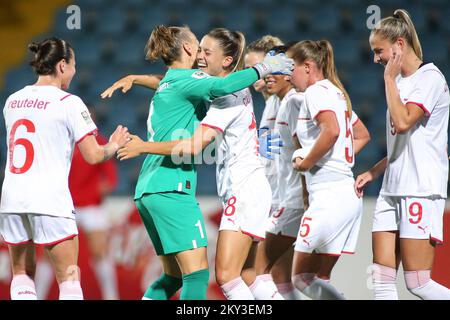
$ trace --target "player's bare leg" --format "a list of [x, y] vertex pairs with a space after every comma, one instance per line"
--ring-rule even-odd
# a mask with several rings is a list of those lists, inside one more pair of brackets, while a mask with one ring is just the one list
[[[244, 265], [241, 275], [244, 281], [250, 289], [253, 295], [256, 300], [283, 300], [283, 297], [279, 294], [276, 286], [273, 282], [272, 278], [270, 274], [265, 274], [257, 275], [255, 267], [255, 263], [256, 257], [260, 247], [257, 242], [253, 242], [247, 258]], [[261, 241], [262, 244], [266, 241]]]
[[345, 298], [330, 284], [328, 280], [325, 280], [318, 277], [319, 271], [322, 275], [337, 262], [338, 257], [332, 256], [323, 257], [315, 253], [306, 253], [297, 251], [294, 253], [293, 268], [293, 274], [292, 279], [295, 286], [298, 289], [304, 294], [314, 300], [341, 300]]
[[427, 239], [426, 240], [418, 239], [400, 239], [400, 248], [403, 267], [405, 275], [405, 280], [408, 290], [413, 294], [424, 300], [450, 300], [450, 290], [431, 279], [431, 272], [434, 259], [435, 247], [434, 249], [435, 243]]
[[13, 275], [10, 292], [12, 300], [36, 300], [37, 298], [34, 280], [36, 266], [35, 247], [33, 243], [28, 243], [16, 246], [8, 245]]
[[[257, 280], [263, 281], [270, 290], [270, 296], [264, 299], [284, 299], [282, 295], [278, 291], [278, 289], [272, 277], [271, 272], [272, 268], [283, 255], [286, 252], [290, 250], [295, 239], [281, 235], [277, 235], [267, 232], [266, 235], [266, 240], [261, 242], [258, 247], [256, 258], [256, 266]], [[291, 283], [290, 276], [290, 269], [288, 274], [289, 280], [281, 283]], [[292, 265], [292, 260], [288, 263]]]
[[188, 250], [175, 254], [176, 260], [182, 273], [182, 289], [180, 297], [181, 300], [195, 300], [206, 299], [206, 293], [209, 282], [209, 276], [207, 252], [207, 247], [195, 248], [197, 249]]
[[85, 233], [87, 236], [89, 249], [93, 258], [93, 266], [101, 288], [103, 300], [117, 300], [118, 298], [117, 277], [114, 262], [108, 251], [108, 236], [106, 230], [96, 230]]
[[249, 300], [254, 299], [253, 295], [248, 287], [241, 277], [241, 273], [253, 242], [251, 237], [240, 232], [225, 230], [221, 230], [218, 237], [216, 253], [216, 261], [215, 265], [216, 281], [221, 288], [225, 296], [230, 300], [236, 299]]
[[248, 255], [241, 272], [241, 276], [245, 283], [249, 286], [255, 281], [257, 275], [255, 267], [255, 264], [258, 247], [260, 243], [265, 242], [263, 241], [259, 242], [253, 242], [249, 251]]
[[278, 291], [283, 297], [286, 300], [300, 300], [302, 299], [300, 291], [295, 288], [292, 283], [292, 269], [294, 250], [292, 245], [276, 262], [271, 269], [271, 273], [273, 281], [277, 287]]
[[77, 236], [73, 238], [56, 244], [51, 246], [46, 246], [45, 249], [47, 252], [51, 263], [55, 272], [56, 279], [58, 283], [60, 292], [59, 297], [60, 300], [83, 300], [83, 295], [80, 283], [80, 271], [77, 265], [79, 242]]
[[400, 245], [398, 231], [381, 231], [381, 232], [372, 232], [373, 267], [372, 265], [372, 277], [375, 300], [397, 300], [398, 296], [396, 286], [397, 271], [401, 260], [400, 251]]

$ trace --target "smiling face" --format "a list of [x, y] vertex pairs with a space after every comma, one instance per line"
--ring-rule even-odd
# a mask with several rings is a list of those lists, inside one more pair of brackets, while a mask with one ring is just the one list
[[400, 39], [393, 43], [386, 39], [381, 38], [379, 35], [374, 35], [372, 34], [369, 39], [370, 47], [374, 54], [374, 63], [378, 63], [384, 66], [386, 66], [389, 60], [392, 56], [394, 54], [399, 50], [402, 45], [402, 41]]
[[197, 57], [197, 64], [199, 68], [208, 74], [214, 76], [224, 76], [230, 72], [226, 69], [232, 62], [233, 58], [229, 56], [225, 56], [223, 51], [219, 44], [218, 40], [214, 39], [215, 38], [208, 36], [204, 36], [200, 43], [199, 50]]
[[286, 93], [292, 88], [291, 82], [286, 79], [290, 78], [284, 75], [272, 75], [272, 74], [265, 77], [265, 81], [267, 89], [267, 93], [272, 94], [274, 94], [281, 98], [283, 98]]

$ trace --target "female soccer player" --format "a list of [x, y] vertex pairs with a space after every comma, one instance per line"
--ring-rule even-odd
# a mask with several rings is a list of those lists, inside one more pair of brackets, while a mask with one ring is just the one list
[[397, 9], [392, 16], [382, 19], [379, 24], [371, 33], [369, 41], [374, 54], [374, 63], [385, 65], [384, 78], [387, 104], [388, 108], [386, 116], [387, 156], [376, 164], [372, 169], [358, 176], [354, 185], [358, 195], [362, 198], [364, 186], [384, 173], [382, 188], [376, 204], [372, 231], [373, 253], [373, 280], [375, 299], [398, 299], [396, 287], [396, 276], [400, 261], [402, 262], [406, 284], [409, 291], [422, 299], [450, 299], [450, 290], [432, 280], [430, 275], [433, 264], [435, 245], [443, 242], [443, 215], [447, 190], [448, 169], [447, 146], [447, 136], [450, 98], [445, 78], [439, 69], [432, 63], [424, 63], [421, 46], [416, 31], [409, 15], [405, 10]]
[[[206, 254], [207, 239], [204, 230], [203, 218], [195, 198], [196, 180], [196, 171], [190, 157], [185, 161], [171, 157], [171, 152], [156, 155], [149, 153], [143, 165], [136, 189], [135, 201], [158, 254], [163, 260], [164, 275], [148, 289], [145, 298], [169, 298], [179, 287], [180, 269], [183, 276], [182, 299], [196, 299], [205, 298], [209, 275]], [[154, 29], [147, 45], [148, 50], [147, 57], [152, 60], [161, 57], [169, 68], [160, 84], [152, 102], [148, 123], [149, 141], [164, 141], [176, 139], [185, 134], [191, 136], [195, 128], [195, 121], [200, 121], [204, 114], [204, 102], [243, 89], [272, 71], [280, 71], [291, 68], [291, 61], [283, 57], [269, 57], [262, 63], [251, 69], [237, 72], [226, 77], [211, 77], [206, 73], [192, 68], [196, 60], [199, 47], [198, 41], [188, 28], [168, 27], [160, 26]], [[252, 101], [249, 96], [239, 93], [219, 101], [226, 102], [234, 97], [237, 102], [248, 104]], [[222, 63], [229, 72], [231, 63], [237, 63], [232, 56], [227, 55]], [[136, 137], [126, 150], [132, 150], [133, 145], [149, 145]], [[200, 132], [210, 136], [217, 131], [202, 126]], [[213, 71], [214, 65], [207, 66], [209, 60], [205, 58], [199, 63]], [[205, 57], [211, 54], [210, 50], [203, 53]], [[134, 153], [130, 156], [136, 156], [141, 153]]]
[[298, 43], [291, 48], [288, 55], [294, 59], [295, 66], [291, 81], [298, 90], [304, 92], [304, 107], [300, 109], [296, 133], [302, 147], [293, 154], [294, 168], [304, 173], [309, 194], [309, 206], [303, 215], [295, 247], [293, 267], [293, 284], [306, 295], [314, 299], [343, 299], [342, 295], [328, 282], [333, 267], [342, 253], [353, 253], [355, 247], [360, 225], [362, 202], [356, 195], [353, 189], [354, 178], [351, 169], [354, 163], [353, 130], [351, 125], [352, 109], [350, 100], [338, 77], [334, 62], [332, 46], [327, 40], [315, 41], [306, 40]]
[[[264, 225], [270, 209], [271, 192], [259, 158], [256, 130], [256, 122], [254, 118], [251, 98], [248, 88], [230, 95], [213, 100], [206, 116], [191, 138], [164, 142], [144, 142], [136, 136], [118, 155], [121, 160], [137, 156], [143, 153], [158, 154], [175, 157], [190, 157], [199, 153], [214, 139], [216, 139], [218, 192], [224, 206], [216, 252], [216, 279], [228, 299], [254, 299], [252, 292], [260, 294], [262, 290], [256, 282], [250, 289], [240, 276], [243, 266], [246, 261], [254, 238], [264, 238]], [[210, 74], [221, 76], [227, 79], [242, 72], [230, 74], [236, 69], [242, 66], [242, 58], [245, 45], [244, 35], [224, 29], [214, 29], [204, 37], [200, 46], [201, 50], [198, 57], [198, 66]], [[164, 86], [164, 80], [159, 87]]]
[[54, 268], [60, 292], [59, 299], [83, 299], [77, 262], [78, 254], [78, 233], [75, 220], [75, 212], [68, 186], [68, 178], [75, 142], [84, 158], [91, 164], [102, 162], [112, 157], [119, 148], [125, 144], [128, 138], [127, 128], [118, 126], [106, 145], [100, 147], [94, 135], [97, 129], [85, 105], [80, 98], [66, 92], [75, 73], [75, 54], [70, 45], [62, 39], [52, 38], [38, 43], [29, 44], [29, 48], [34, 54], [31, 64], [39, 78], [34, 85], [27, 86], [9, 96], [5, 104], [4, 113], [7, 135], [8, 153], [0, 207], [0, 231], [8, 246], [11, 258], [13, 277], [11, 285], [11, 299], [36, 300], [34, 277], [36, 265], [35, 256], [35, 245], [44, 246]]
[[[267, 264], [266, 257], [262, 255], [264, 248], [259, 248], [257, 254], [259, 262], [256, 262], [257, 273], [259, 279], [264, 281], [273, 287], [273, 282], [277, 287], [277, 289], [282, 296], [287, 299], [295, 299], [298, 295], [291, 283], [291, 277], [292, 255], [288, 252], [275, 262], [270, 268], [270, 274], [266, 273]], [[259, 124], [260, 130], [260, 137], [264, 135], [273, 133], [279, 108], [286, 91], [282, 89], [281, 97], [277, 94], [280, 90], [280, 83], [282, 88], [286, 88], [291, 85], [283, 79], [283, 76], [271, 76], [270, 79], [280, 79], [279, 84], [273, 80], [269, 90], [266, 81], [258, 80], [253, 86], [255, 90], [263, 95], [265, 101], [265, 105], [261, 120]], [[266, 35], [261, 38], [254, 41], [247, 46], [247, 52], [245, 56], [245, 66], [248, 68], [262, 61], [265, 55], [272, 49], [276, 47], [281, 48], [283, 43], [279, 38], [270, 35]], [[271, 186], [272, 193], [271, 216], [280, 210], [279, 205], [280, 201], [278, 185], [280, 174], [273, 155], [269, 155], [269, 158], [261, 157], [265, 169], [265, 173]], [[243, 279], [247, 278], [247, 269], [243, 270]], [[262, 247], [265, 241], [261, 241], [257, 246]]]

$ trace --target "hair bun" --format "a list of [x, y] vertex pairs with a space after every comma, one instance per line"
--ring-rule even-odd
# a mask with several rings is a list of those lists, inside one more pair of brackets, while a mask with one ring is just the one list
[[39, 51], [40, 45], [34, 42], [32, 44], [31, 42], [28, 46], [28, 48], [31, 52], [36, 53]]

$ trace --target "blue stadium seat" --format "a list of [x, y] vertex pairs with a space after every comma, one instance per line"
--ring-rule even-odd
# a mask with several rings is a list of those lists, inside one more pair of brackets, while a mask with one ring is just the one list
[[160, 5], [154, 6], [148, 6], [143, 9], [140, 13], [139, 21], [140, 19], [139, 26], [139, 33], [149, 36], [153, 28], [159, 25], [163, 24], [167, 24], [169, 21], [167, 13], [164, 7]]
[[127, 11], [119, 7], [106, 7], [100, 13], [98, 17], [96, 32], [101, 36], [111, 34], [116, 36], [120, 35], [120, 33], [124, 31], [126, 23], [127, 17]]
[[32, 67], [26, 64], [19, 67], [11, 69], [6, 75], [4, 85], [4, 91], [7, 96], [18, 90], [22, 89], [25, 85], [30, 85], [36, 82], [37, 78], [33, 71]]
[[445, 41], [446, 37], [442, 34], [430, 34], [421, 38], [421, 44], [424, 57], [424, 61], [428, 62], [427, 61], [435, 63], [438, 66], [443, 65], [448, 63], [449, 53], [449, 46], [448, 48], [449, 42]]
[[359, 42], [353, 34], [343, 35], [344, 36], [335, 37], [331, 40], [333, 46], [336, 64], [340, 67], [340, 66], [349, 67], [353, 66], [358, 63], [360, 58], [359, 53]]
[[383, 67], [376, 65], [355, 65], [353, 70], [358, 70], [351, 77], [349, 81], [349, 85], [348, 90], [350, 96], [359, 99], [365, 98], [366, 99], [375, 98], [384, 92], [383, 85]]
[[102, 44], [99, 38], [94, 36], [90, 36], [92, 37], [87, 37], [76, 39], [74, 43], [72, 44], [75, 50], [76, 59], [78, 67], [82, 68], [89, 67], [96, 65], [100, 62], [102, 54]]
[[145, 55], [144, 48], [147, 40], [143, 40], [141, 36], [129, 36], [131, 37], [120, 39], [116, 44], [116, 52], [114, 62], [120, 66], [124, 66], [135, 67], [145, 62]]
[[180, 19], [180, 25], [188, 25], [193, 32], [199, 37], [201, 37], [209, 31], [211, 25], [210, 20], [210, 16], [209, 12], [206, 7], [198, 6], [199, 7], [192, 11], [187, 11], [181, 12]]
[[289, 6], [284, 6], [272, 11], [268, 12], [267, 19], [267, 29], [272, 33], [276, 35], [284, 34], [288, 33], [292, 33], [298, 29], [298, 22], [297, 9]]
[[314, 10], [311, 15], [310, 24], [311, 32], [324, 33], [331, 35], [339, 31], [340, 25], [340, 13], [337, 7], [333, 6], [322, 6], [324, 7], [319, 7]]

